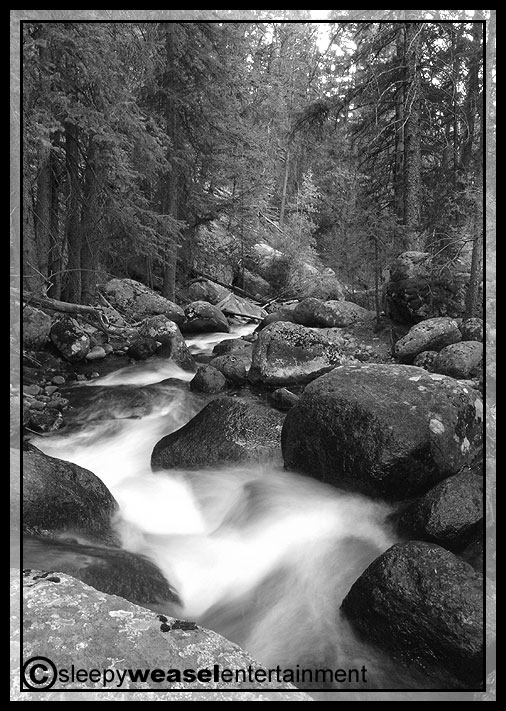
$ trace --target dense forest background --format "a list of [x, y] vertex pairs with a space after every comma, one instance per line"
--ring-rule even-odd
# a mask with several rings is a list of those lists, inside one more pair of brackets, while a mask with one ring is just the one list
[[[271, 280], [295, 290], [299, 264], [330, 268], [353, 289], [380, 288], [392, 258], [407, 249], [430, 252], [434, 269], [450, 275], [457, 269], [470, 271], [466, 308], [470, 316], [476, 309], [483, 256], [483, 161], [486, 144], [495, 145], [494, 122], [484, 123], [494, 110], [491, 70], [484, 62], [484, 25], [477, 11], [472, 21], [445, 21], [441, 10], [435, 21], [310, 22], [310, 11], [248, 11], [248, 21], [108, 22], [25, 22], [22, 27], [23, 245], [23, 288], [76, 303], [94, 303], [97, 285], [111, 275], [137, 277], [174, 301], [178, 287], [200, 270], [239, 285], [253, 245], [265, 242], [285, 256]], [[489, 49], [495, 45], [495, 19], [487, 23]], [[298, 13], [298, 22], [279, 20], [279, 13]]]

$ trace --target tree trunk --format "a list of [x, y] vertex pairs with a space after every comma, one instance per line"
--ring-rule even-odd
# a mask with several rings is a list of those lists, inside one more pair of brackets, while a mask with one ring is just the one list
[[48, 260], [51, 242], [50, 225], [51, 206], [52, 202], [51, 187], [51, 165], [50, 148], [44, 147], [39, 150], [39, 169], [37, 177], [37, 191], [34, 212], [34, 220], [38, 259], [38, 267], [44, 276], [48, 277]]
[[285, 165], [283, 185], [281, 204], [279, 218], [279, 226], [283, 228], [285, 210], [287, 193], [287, 189], [289, 170], [289, 162], [290, 154], [289, 149], [286, 149], [285, 156]]
[[51, 181], [50, 231], [50, 238], [51, 242], [49, 251], [48, 266], [48, 272], [50, 283], [48, 290], [48, 296], [58, 300], [61, 296], [62, 272], [62, 256], [59, 225], [59, 200], [60, 182], [59, 167], [56, 159], [53, 153], [51, 153], [50, 173]]
[[[170, 140], [170, 146], [168, 152], [168, 158], [171, 165], [171, 170], [165, 177], [165, 188], [162, 195], [161, 204], [162, 213], [167, 214], [177, 220], [179, 213], [179, 193], [180, 171], [177, 162], [177, 152], [179, 148], [178, 121], [177, 111], [174, 105], [175, 37], [176, 28], [172, 22], [164, 22], [166, 71], [164, 77], [166, 130]], [[164, 258], [162, 295], [173, 302], [175, 298], [175, 286], [179, 243], [174, 234], [166, 234], [167, 243]]]
[[97, 153], [96, 144], [90, 138], [88, 149], [85, 176], [85, 191], [83, 213], [81, 228], [81, 300], [83, 304], [91, 304], [95, 302], [96, 288], [96, 273], [100, 240], [100, 236], [98, 224], [100, 219], [100, 208], [99, 203], [100, 191], [98, 179]]
[[81, 250], [80, 217], [81, 191], [79, 179], [79, 151], [77, 127], [68, 121], [65, 126], [65, 145], [66, 165], [69, 182], [69, 202], [65, 233], [68, 257], [67, 258], [65, 287], [63, 291], [66, 302], [81, 303]]
[[[395, 139], [394, 191], [394, 208], [396, 216], [402, 221], [404, 221], [404, 157], [405, 147], [404, 134], [405, 132], [404, 115], [405, 87], [403, 83], [398, 85], [395, 97], [395, 118], [396, 122]], [[403, 32], [402, 26], [398, 26], [398, 32], [396, 42], [396, 57], [399, 65], [403, 65], [404, 61]]]
[[23, 198], [22, 202], [23, 218], [23, 238], [22, 242], [23, 260], [23, 289], [38, 294], [43, 292], [44, 280], [38, 268], [38, 257], [34, 224], [33, 217], [33, 200], [30, 188], [30, 176], [27, 161], [27, 153], [25, 149], [23, 156]]
[[410, 234], [411, 248], [417, 249], [421, 246], [419, 242], [421, 191], [421, 159], [420, 136], [420, 85], [419, 62], [419, 35], [422, 26], [414, 23], [406, 23], [405, 30], [406, 85], [404, 111], [406, 116], [405, 125], [405, 143], [404, 204], [405, 224]]

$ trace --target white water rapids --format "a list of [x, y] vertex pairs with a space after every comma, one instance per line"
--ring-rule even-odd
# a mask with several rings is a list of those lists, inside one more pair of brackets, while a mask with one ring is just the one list
[[[203, 407], [206, 401], [172, 382], [153, 395], [147, 412], [137, 419], [125, 418], [122, 407], [106, 402], [107, 419], [95, 419], [92, 407], [80, 427], [34, 440], [35, 445], [49, 455], [77, 463], [100, 476], [117, 501], [121, 511], [115, 524], [125, 549], [145, 555], [156, 563], [180, 596], [184, 608], [167, 609], [168, 614], [197, 621], [243, 646], [263, 667], [280, 667], [367, 668], [367, 684], [350, 685], [335, 700], [387, 700], [386, 696], [371, 694], [372, 689], [410, 689], [410, 681], [384, 656], [360, 644], [338, 612], [343, 597], [369, 563], [396, 541], [386, 522], [390, 507], [358, 495], [353, 495], [273, 465], [224, 466], [196, 471], [150, 472], [150, 455], [157, 440], [184, 425]], [[128, 384], [141, 389], [170, 377], [186, 381], [194, 376], [163, 359], [150, 359], [77, 387], [93, 390], [101, 385], [111, 388]], [[222, 333], [187, 339], [193, 353], [209, 353], [214, 344], [226, 338]], [[391, 700], [408, 700], [405, 692], [390, 694]], [[247, 326], [229, 335], [236, 338], [253, 329]], [[426, 700], [441, 699], [441, 695], [425, 693]], [[330, 700], [329, 695], [315, 695], [316, 700]]]

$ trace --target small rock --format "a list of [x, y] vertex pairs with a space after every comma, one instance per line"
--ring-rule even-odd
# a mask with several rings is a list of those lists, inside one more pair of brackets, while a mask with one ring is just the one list
[[50, 386], [46, 386], [45, 389], [45, 393], [48, 395], [53, 395], [54, 393], [58, 391], [58, 386], [54, 385]]
[[94, 371], [88, 375], [88, 379], [95, 379], [101, 376], [100, 375], [98, 372]]
[[280, 410], [284, 411], [288, 410], [295, 405], [299, 401], [299, 397], [287, 389], [285, 388], [279, 388], [271, 393], [269, 396], [269, 401], [272, 406]]
[[96, 360], [105, 358], [107, 354], [105, 350], [102, 346], [97, 345], [92, 348], [86, 355], [86, 360]]
[[437, 351], [423, 351], [417, 355], [413, 361], [413, 365], [419, 367], [423, 368], [427, 371], [432, 372], [435, 360], [438, 354]]
[[136, 360], [144, 360], [151, 356], [156, 352], [157, 348], [156, 342], [154, 338], [147, 336], [138, 337], [130, 346], [127, 352], [129, 356]]
[[102, 347], [106, 354], [107, 355], [108, 355], [113, 352], [113, 348], [111, 344], [109, 343], [105, 343]]
[[44, 402], [39, 400], [35, 400], [31, 402], [30, 401], [29, 406], [31, 410], [42, 410], [46, 408], [46, 402]]
[[60, 411], [47, 409], [45, 412], [32, 412], [29, 421], [29, 427], [37, 432], [46, 433], [55, 431], [61, 428], [64, 423]]
[[475, 341], [482, 342], [484, 330], [483, 325], [483, 320], [480, 318], [470, 318], [462, 321], [459, 326], [462, 334], [462, 341]]
[[226, 386], [226, 380], [224, 375], [217, 369], [209, 365], [199, 366], [194, 377], [190, 382], [190, 389], [198, 392], [215, 393], [223, 390]]
[[57, 375], [53, 377], [51, 382], [55, 385], [63, 385], [66, 381], [65, 377], [61, 375]]
[[75, 379], [80, 382], [86, 381], [87, 379], [85, 374], [79, 373], [80, 374], [76, 374], [76, 378]]
[[41, 393], [43, 389], [39, 386], [35, 384], [32, 384], [28, 386], [23, 385], [23, 393], [27, 395], [30, 395], [35, 396]]

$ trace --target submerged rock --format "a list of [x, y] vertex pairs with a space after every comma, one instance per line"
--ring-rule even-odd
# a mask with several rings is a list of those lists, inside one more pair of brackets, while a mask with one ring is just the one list
[[90, 545], [83, 543], [32, 538], [26, 538], [23, 542], [23, 569], [36, 569], [43, 564], [45, 570], [49, 572], [55, 570], [68, 574], [95, 588], [110, 595], [117, 595], [133, 603], [145, 606], [158, 606], [169, 603], [181, 603], [177, 594], [154, 563], [141, 556], [122, 549]]
[[434, 544], [414, 541], [393, 546], [375, 560], [353, 585], [343, 601], [341, 609], [347, 618], [366, 641], [387, 650], [403, 665], [422, 669], [441, 681], [445, 688], [474, 688], [482, 683], [484, 634], [483, 623], [483, 577], [470, 566], [450, 552]]
[[298, 402], [287, 414], [282, 435], [283, 456], [287, 467], [301, 471], [338, 486], [395, 499], [402, 499], [421, 494], [439, 481], [455, 473], [471, 462], [482, 439], [482, 402], [477, 391], [447, 377], [429, 373], [415, 366], [362, 364], [337, 368], [307, 385]]
[[277, 461], [280, 457], [280, 438], [283, 419], [283, 415], [268, 407], [236, 398], [219, 397], [211, 402], [183, 427], [162, 439], [156, 444], [151, 457], [151, 465], [154, 471], [165, 468], [199, 468], [221, 463], [255, 461]]

